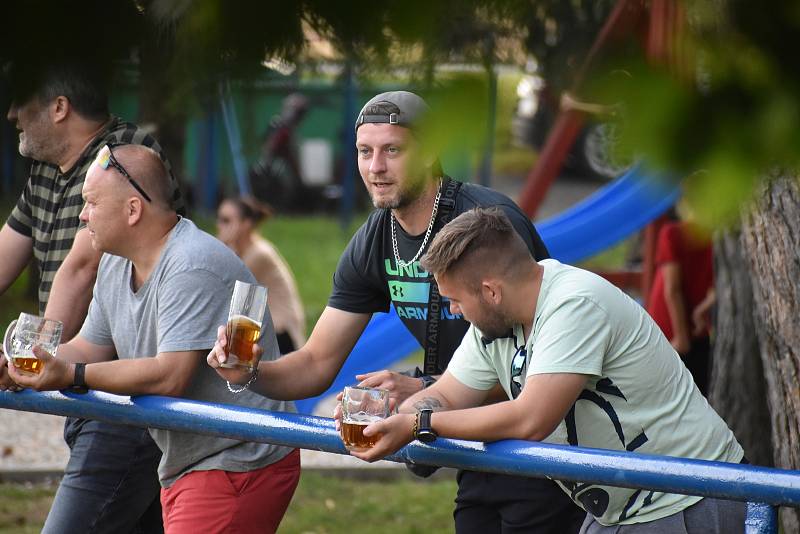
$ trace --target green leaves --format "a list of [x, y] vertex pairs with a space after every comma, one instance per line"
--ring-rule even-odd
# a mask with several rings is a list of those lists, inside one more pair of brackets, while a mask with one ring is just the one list
[[[683, 64], [651, 65], [642, 60], [619, 57], [611, 60], [604, 66], [608, 73], [615, 70], [630, 73], [625, 77], [609, 77], [588, 85], [590, 97], [605, 103], [619, 102], [623, 148], [640, 155], [652, 166], [675, 174], [677, 179], [692, 175], [683, 188], [701, 223], [719, 227], [737, 220], [741, 209], [749, 203], [755, 186], [773, 166], [796, 168], [800, 154], [800, 76], [797, 69], [790, 68], [798, 61], [784, 50], [794, 44], [787, 39], [781, 47], [771, 31], [788, 39], [788, 28], [800, 29], [800, 16], [780, 18], [753, 13], [740, 2], [730, 4], [729, 16], [701, 9], [694, 11], [681, 41], [673, 43]], [[778, 2], [776, 13], [786, 12], [787, 2]]]

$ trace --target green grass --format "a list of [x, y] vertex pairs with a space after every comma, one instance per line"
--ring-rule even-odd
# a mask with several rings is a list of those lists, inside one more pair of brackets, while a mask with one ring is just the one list
[[[373, 532], [390, 532], [396, 534], [424, 533], [428, 534], [449, 533], [453, 530], [452, 513], [456, 484], [452, 478], [438, 477], [433, 480], [414, 479], [404, 473], [390, 480], [365, 480], [342, 476], [338, 472], [325, 473], [305, 471], [279, 530], [279, 534], [327, 534]], [[20, 484], [2, 483], [0, 487], [0, 534], [24, 534], [40, 532], [56, 488], [55, 484]]]
[[56, 485], [52, 483], [31, 484], [1, 483], [0, 488], [0, 534], [34, 534], [40, 532], [56, 490]]
[[334, 473], [305, 472], [279, 530], [279, 534], [326, 534], [372, 532], [443, 534], [453, 532], [452, 508], [456, 489], [455, 480], [437, 480], [410, 479], [410, 475], [391, 481], [346, 479]]

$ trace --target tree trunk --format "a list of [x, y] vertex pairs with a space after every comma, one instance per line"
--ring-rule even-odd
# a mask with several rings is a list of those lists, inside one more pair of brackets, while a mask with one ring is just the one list
[[749, 461], [755, 465], [773, 466], [773, 452], [771, 440], [764, 436], [771, 436], [770, 416], [766, 399], [766, 388], [755, 325], [753, 295], [750, 273], [744, 260], [740, 231], [719, 234], [714, 241], [714, 265], [717, 300], [714, 327], [715, 334], [712, 357], [712, 371], [709, 395], [709, 402], [728, 424], [743, 447]]
[[[755, 209], [745, 218], [742, 230], [743, 252], [752, 276], [753, 292], [759, 343], [767, 389], [767, 399], [770, 412], [775, 466], [787, 469], [800, 469], [800, 190], [796, 177], [781, 174], [769, 177], [765, 182]], [[786, 509], [782, 513], [784, 532], [800, 532], [799, 509]]]

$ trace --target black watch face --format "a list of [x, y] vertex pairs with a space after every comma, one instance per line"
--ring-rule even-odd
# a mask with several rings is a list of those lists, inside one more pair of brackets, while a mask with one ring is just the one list
[[420, 430], [418, 433], [418, 440], [424, 443], [431, 443], [437, 439], [437, 435], [429, 430]]

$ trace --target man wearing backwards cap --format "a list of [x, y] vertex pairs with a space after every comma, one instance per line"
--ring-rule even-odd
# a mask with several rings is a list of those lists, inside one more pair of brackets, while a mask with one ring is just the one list
[[[393, 303], [401, 320], [426, 351], [425, 371], [411, 376], [385, 370], [356, 376], [362, 386], [387, 388], [398, 403], [434, 382], [444, 370], [469, 325], [460, 314], [450, 313], [448, 300], [440, 300], [434, 279], [419, 266], [419, 260], [434, 235], [449, 219], [477, 206], [497, 206], [507, 215], [535, 259], [545, 259], [549, 254], [530, 221], [508, 197], [481, 186], [456, 182], [443, 174], [436, 152], [420, 130], [429, 108], [423, 99], [409, 91], [393, 91], [374, 96], [362, 109], [355, 123], [359, 171], [376, 209], [357, 232], [342, 255], [334, 275], [332, 296], [304, 347], [278, 360], [260, 363], [257, 377], [218, 367], [225, 359], [226, 331], [222, 326], [207, 362], [225, 379], [240, 384], [248, 383], [257, 392], [274, 399], [290, 400], [320, 395], [334, 379], [374, 312], [386, 312]], [[515, 532], [560, 533], [577, 532], [584, 514], [549, 480], [460, 471], [455, 514], [456, 531], [460, 533]]]

